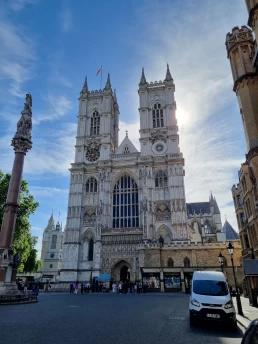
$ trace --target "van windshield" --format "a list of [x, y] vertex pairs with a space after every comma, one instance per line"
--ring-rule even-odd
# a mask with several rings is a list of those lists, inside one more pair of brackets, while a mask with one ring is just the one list
[[219, 296], [223, 296], [228, 295], [228, 289], [226, 283], [222, 281], [206, 280], [195, 280], [193, 283], [193, 292], [196, 294], [202, 295]]

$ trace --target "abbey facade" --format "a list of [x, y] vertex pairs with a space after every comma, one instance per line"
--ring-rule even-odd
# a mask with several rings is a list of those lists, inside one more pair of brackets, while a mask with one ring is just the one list
[[138, 89], [140, 126], [139, 134], [140, 151], [133, 145], [127, 132], [121, 144], [118, 143], [119, 121], [119, 109], [116, 94], [112, 89], [109, 74], [104, 90], [89, 91], [86, 78], [79, 100], [78, 124], [75, 151], [75, 161], [70, 169], [71, 175], [67, 219], [63, 247], [63, 260], [60, 275], [60, 281], [88, 281], [106, 271], [116, 281], [128, 279], [134, 281], [143, 278], [144, 267], [167, 266], [167, 260], [163, 262], [163, 257], [170, 259], [170, 265], [174, 267], [173, 255], [177, 255], [176, 261], [177, 267], [197, 265], [195, 252], [205, 240], [208, 249], [212, 242], [225, 241], [218, 207], [215, 198], [206, 203], [186, 204], [184, 181], [184, 160], [179, 148], [179, 139], [176, 115], [175, 87], [168, 65], [164, 81], [147, 83], [143, 69]]

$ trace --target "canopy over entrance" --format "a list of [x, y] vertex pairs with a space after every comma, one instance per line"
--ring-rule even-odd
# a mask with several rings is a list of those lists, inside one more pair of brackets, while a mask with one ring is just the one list
[[111, 277], [108, 273], [104, 273], [98, 277], [97, 280], [100, 281], [110, 281]]

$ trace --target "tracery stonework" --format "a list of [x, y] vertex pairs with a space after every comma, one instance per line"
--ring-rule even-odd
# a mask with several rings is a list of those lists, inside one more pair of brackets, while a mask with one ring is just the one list
[[[167, 246], [179, 241], [190, 242], [187, 226], [187, 220], [184, 185], [184, 160], [178, 145], [179, 139], [174, 96], [175, 87], [168, 65], [164, 81], [147, 83], [144, 72], [142, 74], [139, 86], [139, 114], [140, 120], [139, 151], [130, 140], [130, 133], [125, 133], [120, 144], [118, 139], [119, 127], [119, 108], [116, 94], [111, 85], [110, 74], [103, 90], [89, 91], [86, 79], [79, 99], [78, 134], [76, 138], [76, 147], [84, 147], [86, 154], [77, 154], [70, 170], [72, 175], [83, 175], [84, 177], [75, 181], [71, 178], [67, 220], [64, 243], [64, 259], [59, 281], [89, 281], [92, 272], [92, 278], [97, 277], [102, 272], [107, 272], [114, 278], [120, 278], [120, 269], [128, 269], [133, 280], [140, 278], [147, 256], [156, 257], [159, 236], [163, 235]], [[90, 230], [94, 244], [92, 261], [84, 259], [92, 253], [85, 242], [84, 232]], [[158, 266], [162, 266], [155, 259], [150, 258]], [[144, 251], [140, 245], [144, 245]], [[150, 252], [146, 255], [148, 248]]]

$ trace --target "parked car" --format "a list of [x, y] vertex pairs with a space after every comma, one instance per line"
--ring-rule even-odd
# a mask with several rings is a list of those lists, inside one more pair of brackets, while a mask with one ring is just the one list
[[251, 322], [246, 330], [246, 331], [242, 340], [241, 344], [257, 344], [258, 342], [258, 319], [256, 319]]
[[189, 305], [190, 317], [190, 325], [192, 326], [198, 323], [206, 321], [210, 321], [230, 324], [232, 327], [237, 328], [236, 313], [232, 300], [228, 284], [223, 273], [214, 271], [196, 271], [193, 275]]

